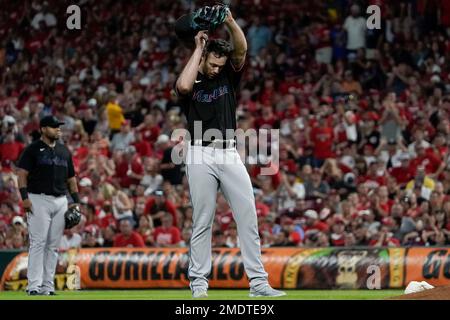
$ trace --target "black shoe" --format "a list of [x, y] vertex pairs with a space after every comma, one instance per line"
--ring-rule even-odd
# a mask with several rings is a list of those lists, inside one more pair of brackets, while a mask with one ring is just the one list
[[50, 296], [56, 296], [56, 293], [53, 291], [49, 292], [44, 292], [39, 295]]
[[34, 290], [30, 291], [27, 291], [27, 293], [29, 296], [33, 296], [40, 295], [38, 291]]

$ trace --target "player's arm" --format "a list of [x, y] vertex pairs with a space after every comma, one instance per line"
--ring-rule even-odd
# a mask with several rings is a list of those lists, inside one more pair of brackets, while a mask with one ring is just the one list
[[20, 156], [18, 161], [17, 166], [18, 186], [23, 203], [22, 202], [23, 209], [27, 212], [32, 213], [32, 206], [31, 202], [28, 198], [28, 189], [27, 191], [28, 184], [28, 180], [29, 172], [33, 171], [35, 167], [35, 158], [33, 153], [33, 149], [27, 146], [22, 152]]
[[230, 11], [228, 9], [228, 14], [225, 20], [225, 24], [230, 34], [233, 45], [234, 50], [231, 56], [231, 62], [233, 66], [236, 70], [240, 70], [244, 65], [247, 49], [247, 42], [244, 34], [242, 30], [233, 17]]
[[23, 203], [23, 207], [26, 212], [32, 212], [32, 206], [31, 202], [28, 197], [27, 182], [28, 174], [30, 173], [26, 170], [21, 168], [18, 168], [18, 173], [17, 171], [18, 179], [18, 186]]
[[75, 176], [70, 178], [67, 181], [69, 189], [70, 194], [73, 200], [73, 204], [71, 205], [78, 205], [80, 202], [78, 191], [77, 181]]
[[200, 62], [202, 57], [204, 47], [205, 47], [207, 39], [207, 35], [205, 31], [199, 31], [195, 38], [195, 42], [196, 46], [194, 51], [179, 77], [176, 83], [176, 89], [179, 94], [184, 95], [189, 94], [192, 90], [194, 82], [196, 79]]
[[17, 171], [18, 177], [18, 185], [19, 189], [26, 188], [27, 188], [27, 180], [28, 174], [29, 174], [27, 170], [20, 168], [18, 168], [18, 173]]
[[71, 196], [73, 200], [73, 204], [70, 205], [70, 207], [78, 205], [80, 202], [78, 191], [78, 187], [74, 168], [71, 154], [69, 158], [68, 169], [68, 174], [69, 178], [67, 180], [68, 188]]

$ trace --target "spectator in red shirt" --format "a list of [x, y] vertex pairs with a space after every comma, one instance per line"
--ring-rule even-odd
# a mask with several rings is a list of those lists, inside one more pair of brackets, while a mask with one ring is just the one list
[[141, 157], [148, 157], [152, 156], [153, 151], [150, 143], [148, 140], [144, 139], [143, 134], [142, 132], [136, 132], [135, 136], [135, 140], [133, 144], [132, 144], [136, 149], [137, 154]]
[[331, 228], [332, 232], [330, 236], [331, 244], [333, 246], [344, 246], [346, 242], [345, 225], [345, 224], [344, 220], [339, 217], [335, 218], [333, 222], [334, 222]]
[[321, 167], [324, 162], [327, 158], [332, 158], [335, 156], [333, 150], [334, 137], [333, 128], [328, 125], [326, 117], [323, 115], [318, 115], [318, 126], [311, 129], [310, 135], [310, 139], [313, 146], [313, 152], [315, 159], [315, 167]]
[[101, 220], [97, 217], [96, 212], [95, 206], [94, 205], [90, 203], [85, 203], [87, 204], [82, 203], [82, 209], [86, 216], [86, 222], [85, 226], [94, 225], [99, 228], [101, 227]]
[[153, 114], [147, 114], [144, 119], [144, 122], [136, 128], [142, 135], [142, 139], [149, 142], [156, 142], [157, 139], [160, 134], [161, 129], [160, 129], [155, 120], [155, 118]]
[[279, 127], [279, 120], [273, 112], [272, 107], [271, 105], [264, 105], [261, 112], [261, 117], [257, 118], [255, 124], [257, 129], [264, 128], [270, 129]]
[[[83, 233], [82, 238], [81, 246], [84, 248], [95, 248], [102, 247], [99, 240], [99, 235], [100, 229], [95, 225], [91, 224], [85, 228]], [[74, 233], [78, 233], [75, 231], [73, 228], [72, 231]]]
[[284, 115], [283, 115], [285, 119], [296, 119], [300, 114], [300, 109], [298, 105], [296, 103], [295, 95], [291, 94], [289, 94], [285, 96], [284, 102], [286, 106], [284, 111]]
[[[414, 147], [417, 155], [416, 158], [412, 159], [410, 165], [410, 172], [416, 172], [418, 167], [423, 166], [425, 167], [425, 171], [427, 175], [438, 173], [446, 166], [435, 153], [431, 148], [427, 149], [420, 144], [418, 144]], [[442, 169], [441, 168], [442, 165]]]
[[167, 200], [162, 190], [159, 189], [154, 192], [154, 196], [150, 198], [146, 203], [144, 211], [145, 215], [151, 215], [154, 223], [155, 227], [160, 226], [162, 223], [161, 219], [167, 211], [172, 215], [173, 219], [173, 225], [177, 227], [177, 212], [176, 207], [171, 201]]
[[14, 137], [14, 134], [11, 132], [6, 135], [4, 141], [0, 145], [0, 161], [4, 161], [8, 160], [12, 162], [16, 161], [24, 148], [24, 147], [23, 143], [16, 141]]
[[121, 156], [117, 156], [118, 160], [116, 164], [116, 174], [120, 181], [120, 186], [124, 188], [130, 188], [131, 185], [138, 185], [143, 177], [144, 175], [144, 169], [141, 156], [136, 152], [136, 148], [133, 146], [131, 146], [126, 149], [125, 153]]
[[413, 175], [410, 169], [410, 164], [409, 155], [407, 154], [403, 154], [400, 158], [401, 162], [401, 166], [399, 167], [391, 167], [388, 171], [390, 175], [394, 177], [397, 183], [402, 187], [406, 186], [406, 185], [413, 177]]
[[385, 186], [387, 183], [387, 179], [385, 174], [385, 170], [384, 163], [380, 161], [376, 160], [370, 163], [370, 164], [366, 175], [358, 177], [358, 183], [364, 183], [370, 188], [377, 188], [381, 186]]
[[171, 213], [166, 213], [162, 218], [162, 225], [156, 228], [154, 232], [155, 246], [162, 247], [172, 247], [176, 246], [180, 243], [181, 239], [181, 235], [180, 231], [177, 227], [173, 226], [173, 219]]
[[319, 218], [318, 213], [314, 210], [309, 209], [311, 210], [305, 210], [307, 211], [303, 214], [306, 219], [305, 226], [305, 230], [304, 228], [305, 233], [309, 231], [314, 230], [325, 232], [327, 232], [329, 228], [329, 226], [325, 223], [319, 220]]
[[396, 247], [400, 246], [400, 241], [394, 237], [394, 235], [390, 232], [388, 227], [384, 226], [383, 226], [378, 234], [373, 236], [371, 240], [369, 242], [369, 246], [378, 247]]
[[376, 208], [381, 216], [385, 217], [389, 215], [390, 215], [391, 209], [394, 203], [394, 201], [390, 199], [389, 198], [389, 194], [388, 190], [386, 186], [382, 186], [380, 187], [379, 187], [375, 202], [376, 206]]
[[114, 247], [145, 247], [144, 241], [141, 235], [137, 232], [133, 230], [132, 223], [130, 219], [124, 219], [120, 221], [120, 231], [121, 233], [116, 236], [114, 240]]

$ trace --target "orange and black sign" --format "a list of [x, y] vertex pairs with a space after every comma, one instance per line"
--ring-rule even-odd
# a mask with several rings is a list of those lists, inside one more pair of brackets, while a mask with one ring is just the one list
[[[425, 280], [434, 285], [450, 284], [450, 257], [448, 248], [304, 248], [268, 248], [262, 250], [262, 260], [269, 277], [270, 284], [277, 288], [308, 289], [339, 289], [396, 288], [405, 287], [408, 282]], [[107, 248], [102, 249], [87, 249], [73, 250], [60, 254], [55, 280], [57, 290], [84, 288], [94, 289], [107, 288], [187, 288], [189, 283], [187, 272], [189, 263], [188, 249], [173, 248]], [[222, 248], [213, 250], [211, 271], [209, 276], [210, 288], [248, 288], [248, 281], [240, 250]], [[27, 284], [26, 273], [28, 256], [24, 253], [17, 256], [8, 266], [3, 274], [0, 289], [5, 290], [23, 290]]]
[[432, 285], [437, 286], [450, 285], [450, 248], [432, 248], [429, 247], [425, 248], [411, 248], [407, 250], [406, 265], [406, 283], [413, 281], [426, 281]]

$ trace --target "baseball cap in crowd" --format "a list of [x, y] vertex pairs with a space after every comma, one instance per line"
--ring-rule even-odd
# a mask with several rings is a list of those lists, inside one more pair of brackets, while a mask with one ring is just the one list
[[49, 127], [56, 128], [60, 126], [65, 124], [65, 122], [60, 121], [60, 120], [53, 116], [44, 116], [40, 121], [40, 127]]
[[79, 185], [82, 187], [88, 187], [92, 186], [92, 180], [87, 177], [85, 177], [80, 180]]
[[129, 154], [133, 154], [136, 153], [136, 147], [132, 145], [128, 146], [125, 150], [125, 153]]
[[400, 161], [405, 161], [410, 160], [410, 157], [408, 153], [402, 153], [399, 157]]
[[325, 220], [330, 215], [331, 211], [328, 207], [324, 207], [320, 212], [320, 216], [319, 214], [321, 220]]
[[151, 82], [150, 78], [146, 77], [144, 77], [140, 79], [139, 84], [142, 86], [146, 86], [150, 84]]
[[261, 189], [257, 188], [253, 188], [253, 194], [256, 196], [263, 195], [263, 193]]
[[164, 134], [160, 134], [162, 135], [159, 135], [157, 139], [156, 144], [166, 143], [170, 140], [168, 135]]
[[97, 106], [97, 100], [94, 98], [90, 98], [92, 99], [89, 99], [87, 103], [89, 105], [87, 106], [93, 107]]
[[5, 126], [9, 125], [13, 125], [17, 122], [16, 121], [13, 117], [9, 115], [5, 115], [3, 119], [3, 122]]
[[432, 69], [432, 73], [441, 73], [441, 69], [440, 66], [435, 64], [436, 65], [433, 65]]
[[305, 211], [304, 216], [312, 219], [318, 219], [318, 213], [314, 210], [310, 209]]
[[344, 183], [348, 186], [355, 186], [356, 184], [355, 182], [356, 178], [355, 174], [353, 172], [349, 172], [344, 175]]
[[18, 223], [25, 227], [25, 223], [22, 217], [20, 216], [15, 216], [12, 220], [12, 224], [14, 225]]

